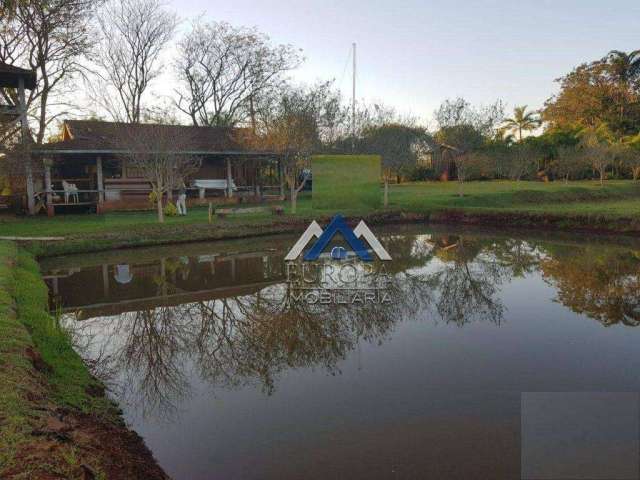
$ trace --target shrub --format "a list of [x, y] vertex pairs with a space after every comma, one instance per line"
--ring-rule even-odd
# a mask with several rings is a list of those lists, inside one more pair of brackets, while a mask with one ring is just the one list
[[164, 214], [167, 216], [177, 216], [178, 212], [177, 208], [172, 202], [168, 202], [164, 208]]
[[438, 177], [435, 172], [433, 168], [424, 166], [416, 166], [410, 171], [408, 176], [410, 181], [415, 181], [436, 180]]

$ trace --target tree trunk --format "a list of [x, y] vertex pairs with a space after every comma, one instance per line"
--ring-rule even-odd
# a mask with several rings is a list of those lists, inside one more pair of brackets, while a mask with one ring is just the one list
[[295, 185], [292, 181], [290, 189], [291, 203], [291, 210], [292, 214], [296, 214], [297, 212], [297, 191], [295, 187]]
[[253, 95], [250, 95], [249, 100], [249, 109], [251, 125], [252, 131], [255, 136], [257, 130], [256, 121], [256, 115]]
[[389, 184], [388, 179], [389, 178], [385, 177], [384, 182], [384, 207], [387, 208], [389, 204]]
[[463, 189], [464, 183], [463, 181], [459, 179], [458, 182], [458, 193], [459, 197], [463, 197], [464, 195], [464, 193]]
[[164, 223], [164, 214], [162, 202], [162, 196], [163, 198], [162, 192], [157, 192], [157, 202], [158, 220], [160, 223]]
[[601, 186], [604, 186], [605, 174], [605, 170], [603, 169], [601, 170], [600, 171], [600, 182]]

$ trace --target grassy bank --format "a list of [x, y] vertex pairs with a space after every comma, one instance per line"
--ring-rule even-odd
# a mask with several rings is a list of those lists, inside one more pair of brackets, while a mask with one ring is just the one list
[[[141, 474], [153, 478], [164, 478], [139, 436], [126, 429], [116, 406], [104, 396], [104, 387], [92, 377], [81, 359], [73, 350], [70, 337], [48, 313], [47, 303], [48, 297], [47, 288], [39, 273], [38, 265], [30, 254], [17, 248], [14, 243], [0, 241], [0, 388], [0, 478], [14, 479], [67, 478], [143, 478], [132, 476]], [[118, 452], [108, 447], [110, 441]]]
[[[403, 215], [415, 216], [430, 221], [480, 223], [513, 222], [513, 226], [531, 228], [555, 228], [640, 234], [640, 185], [630, 181], [610, 181], [603, 187], [596, 182], [588, 181], [563, 183], [493, 181], [489, 182], [471, 182], [465, 185], [463, 198], [459, 196], [457, 182], [424, 182], [395, 185], [391, 188], [389, 209], [341, 208], [340, 213], [357, 218], [364, 218], [373, 223], [377, 221], [396, 221]], [[34, 244], [30, 247], [37, 255], [95, 251], [107, 249], [178, 242], [230, 238], [299, 231], [312, 219], [321, 220], [330, 218], [337, 210], [314, 209], [309, 194], [300, 197], [296, 216], [290, 213], [285, 201], [285, 215], [281, 217], [266, 213], [232, 216], [209, 223], [207, 207], [193, 208], [186, 217], [168, 217], [165, 224], [158, 224], [154, 212], [119, 212], [102, 215], [61, 215], [54, 218], [25, 218], [7, 217], [0, 220], [0, 235], [33, 237], [44, 236], [63, 236], [66, 241], [48, 243], [45, 249]]]

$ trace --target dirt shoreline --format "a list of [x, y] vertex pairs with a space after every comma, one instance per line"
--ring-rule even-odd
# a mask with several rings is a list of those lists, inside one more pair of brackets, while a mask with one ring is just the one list
[[597, 234], [612, 234], [630, 236], [640, 236], [640, 218], [626, 217], [612, 217], [593, 215], [558, 215], [542, 213], [510, 211], [498, 212], [471, 211], [451, 209], [435, 212], [430, 215], [429, 222], [435, 224], [460, 225], [470, 225], [524, 230], [529, 229], [543, 230], [568, 231]]
[[[47, 291], [36, 265], [28, 254], [19, 251], [14, 244], [4, 242], [0, 251], [0, 326], [3, 334], [0, 344], [0, 478], [10, 480], [17, 479], [44, 480], [62, 479], [85, 480], [99, 479], [120, 480], [164, 480], [169, 478], [157, 463], [141, 437], [126, 426], [119, 408], [106, 395], [104, 386], [90, 374], [86, 366], [72, 349], [67, 337], [62, 337], [47, 310]], [[77, 367], [73, 378], [65, 377], [62, 368], [70, 369], [73, 362]], [[50, 336], [43, 339], [43, 332], [50, 332]]]
[[[300, 217], [285, 219], [276, 218], [269, 223], [225, 224], [199, 224], [182, 226], [175, 228], [150, 228], [140, 231], [107, 233], [70, 237], [62, 241], [50, 242], [21, 242], [21, 244], [39, 258], [78, 253], [86, 253], [164, 245], [250, 238], [289, 233], [302, 233], [313, 219], [322, 224], [328, 223], [330, 216]], [[517, 230], [557, 231], [630, 236], [640, 236], [640, 218], [579, 215], [556, 215], [517, 211], [493, 211], [448, 209], [429, 212], [391, 211], [368, 214], [361, 217], [347, 216], [345, 221], [353, 226], [362, 219], [372, 226], [380, 225], [423, 224], [487, 227]]]

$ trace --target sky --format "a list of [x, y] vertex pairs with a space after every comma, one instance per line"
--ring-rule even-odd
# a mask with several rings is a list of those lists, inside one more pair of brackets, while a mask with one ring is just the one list
[[544, 101], [558, 90], [556, 79], [581, 63], [602, 57], [611, 49], [628, 50], [640, 49], [640, 0], [559, 0], [517, 1], [395, 0], [391, 1], [367, 0], [273, 0], [269, 1], [247, 0], [218, 1], [204, 0], [169, 0], [169, 4], [185, 21], [181, 28], [187, 28], [189, 19], [202, 14], [208, 19], [244, 26], [254, 26], [271, 37], [275, 43], [291, 44], [302, 49], [306, 62], [292, 75], [295, 80], [308, 83], [333, 78], [347, 96], [351, 95], [351, 76], [350, 53], [352, 43], [357, 42], [357, 97], [394, 106], [402, 113], [414, 115], [429, 125], [434, 111], [443, 100], [460, 96], [475, 104], [487, 104], [501, 98], [511, 110], [515, 105], [527, 105], [535, 109], [542, 107]]

